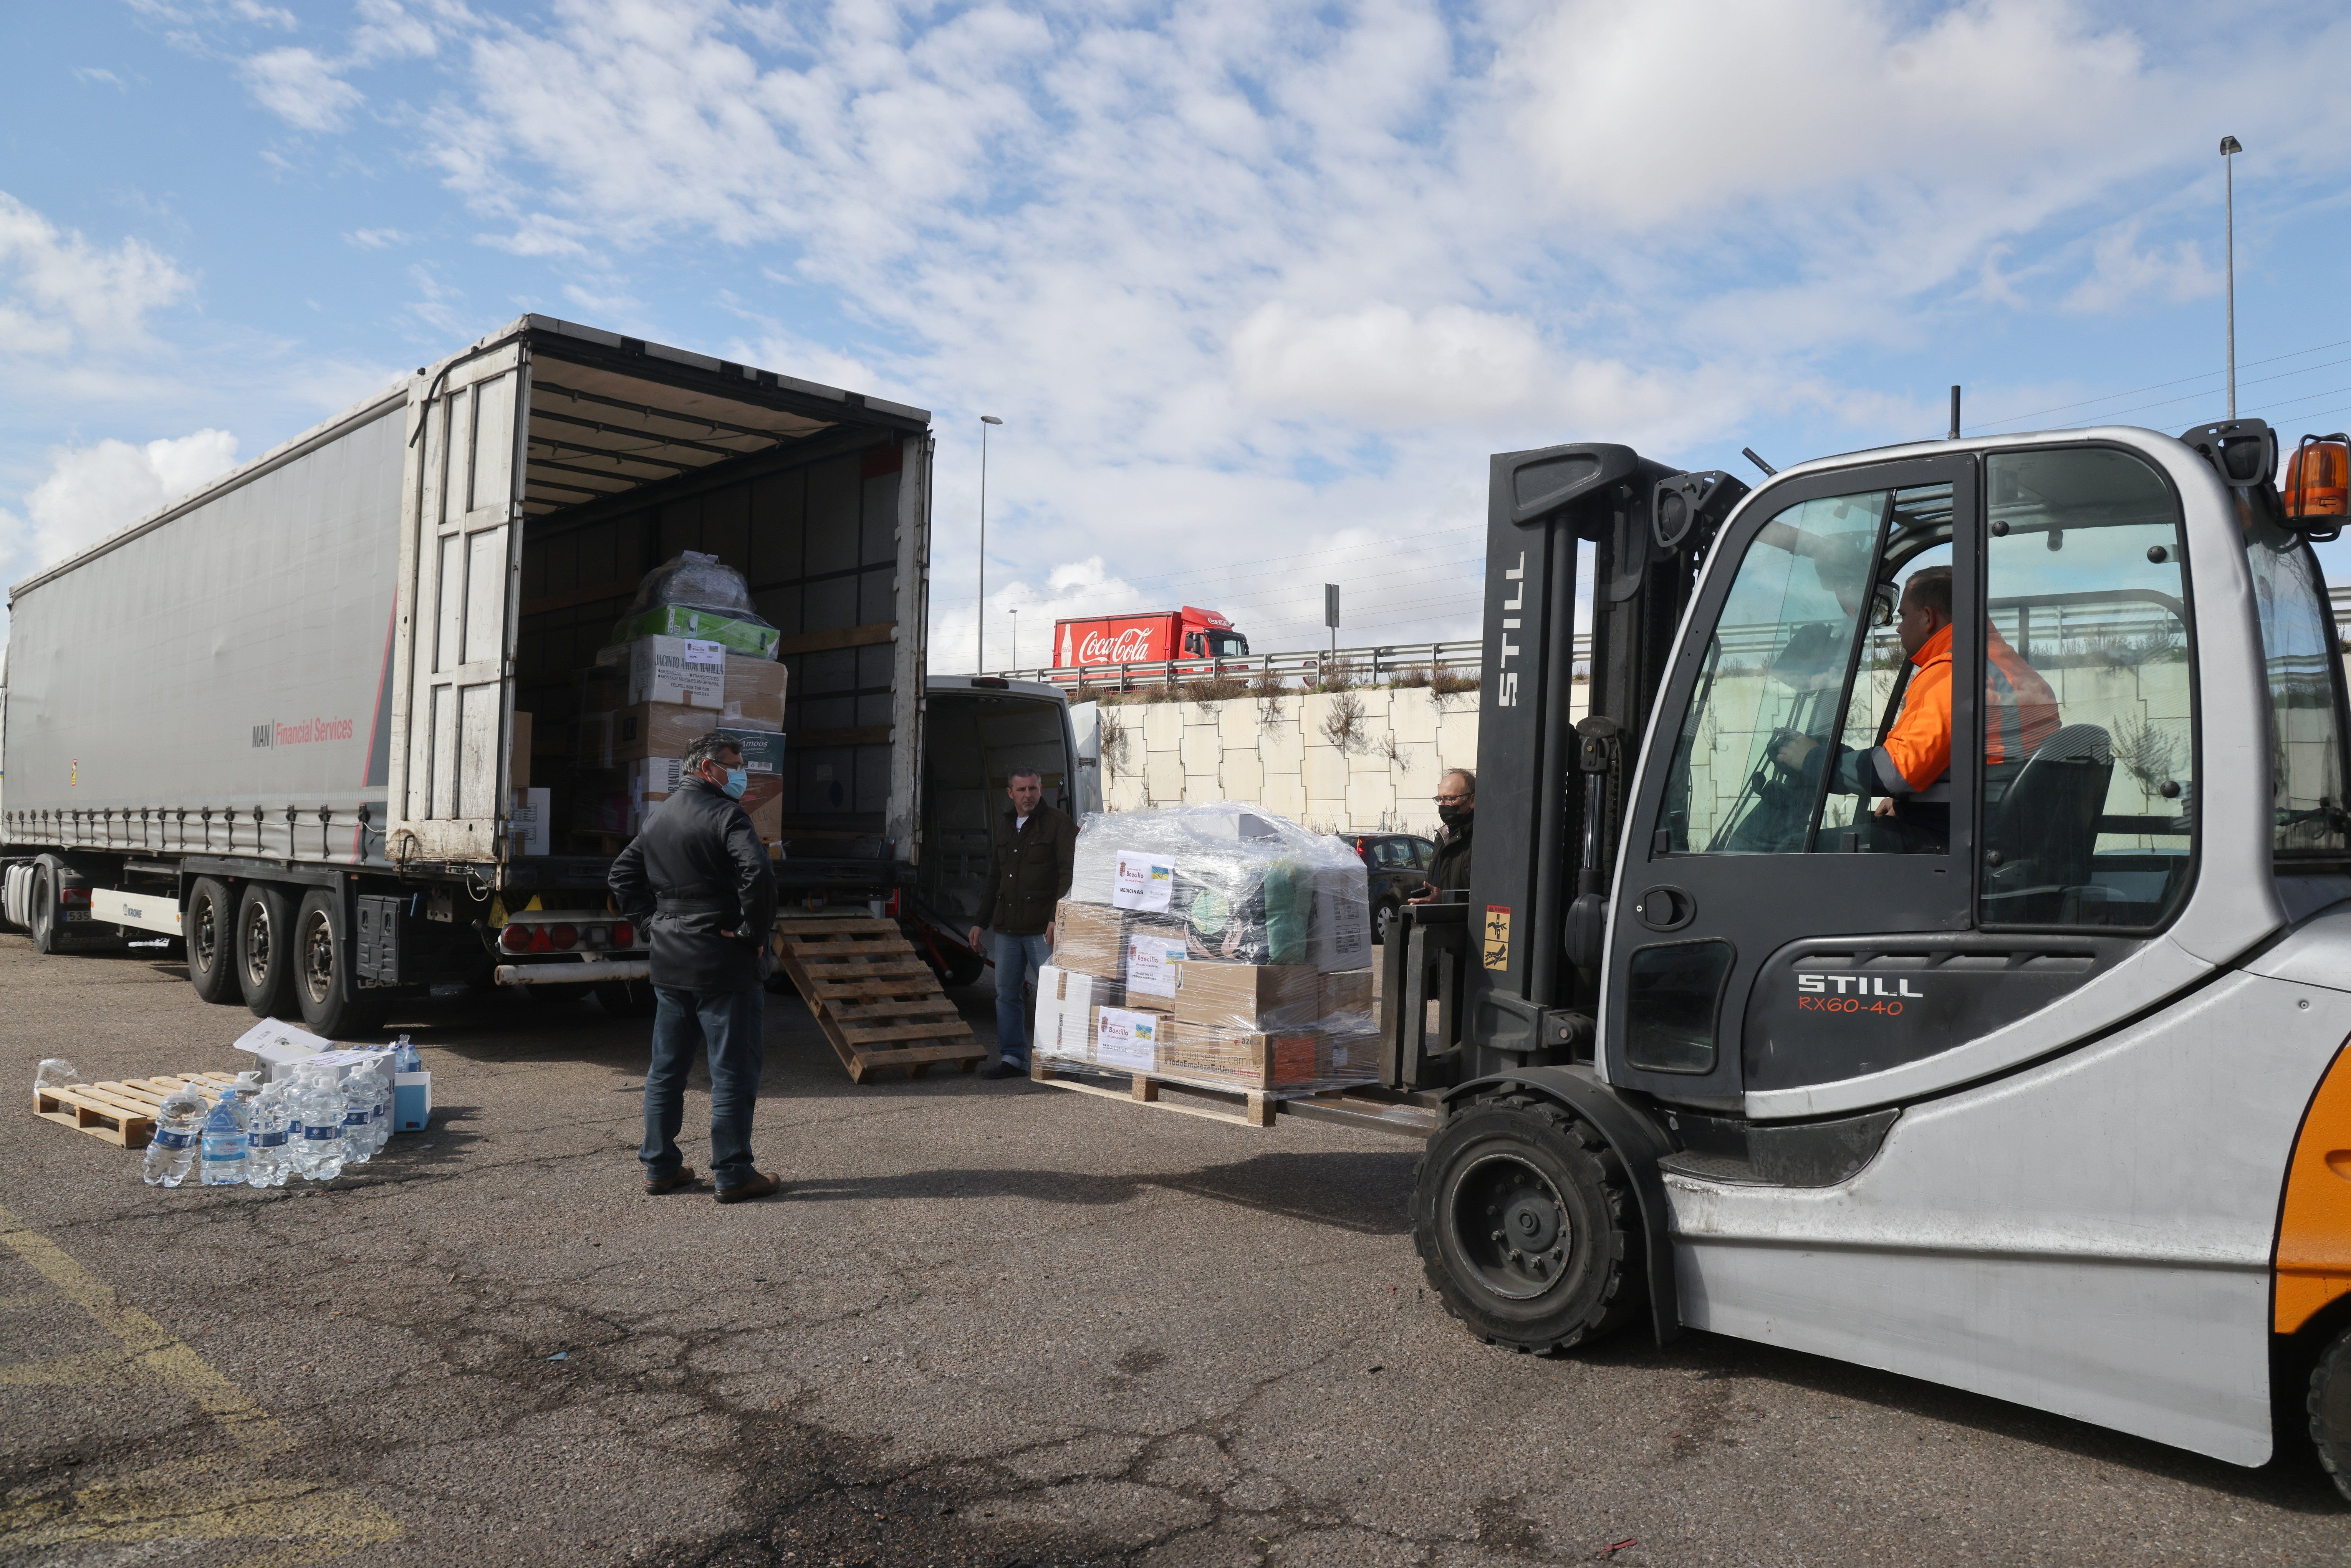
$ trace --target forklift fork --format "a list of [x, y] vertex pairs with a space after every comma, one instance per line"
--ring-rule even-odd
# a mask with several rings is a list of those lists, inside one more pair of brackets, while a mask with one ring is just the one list
[[[1384, 939], [1380, 1008], [1382, 1043], [1380, 1081], [1392, 1090], [1416, 1092], [1449, 1085], [1458, 1077], [1460, 1007], [1468, 949], [1466, 894], [1445, 894], [1448, 902], [1402, 905]], [[1428, 1027], [1428, 1002], [1437, 1002], [1437, 1024]]]

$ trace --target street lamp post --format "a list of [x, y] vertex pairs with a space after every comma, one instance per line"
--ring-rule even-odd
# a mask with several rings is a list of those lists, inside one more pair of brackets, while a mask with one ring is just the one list
[[2224, 160], [2226, 222], [2227, 352], [2228, 371], [2228, 418], [2233, 422], [2237, 417], [2233, 279], [2233, 156], [2243, 151], [2238, 140], [2231, 135], [2221, 138], [2219, 150]]
[[985, 541], [988, 427], [1001, 425], [1003, 421], [995, 415], [979, 415], [982, 424], [982, 459], [980, 474], [978, 600], [975, 674], [985, 674], [984, 638], [985, 600]]
[[1019, 666], [1018, 654], [1018, 611], [1015, 607], [1008, 612], [1011, 619], [1011, 652], [1009, 659], [1009, 667], [1017, 672]]

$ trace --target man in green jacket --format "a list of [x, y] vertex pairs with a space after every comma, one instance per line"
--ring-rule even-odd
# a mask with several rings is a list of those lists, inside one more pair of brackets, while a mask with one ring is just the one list
[[998, 1078], [1027, 1075], [1028, 991], [1035, 972], [1050, 959], [1055, 906], [1072, 884], [1076, 825], [1067, 815], [1042, 801], [1041, 779], [1035, 769], [1023, 768], [1008, 775], [1009, 804], [998, 839], [996, 866], [968, 939], [973, 948], [990, 956], [995, 969], [999, 1061], [983, 1075]]

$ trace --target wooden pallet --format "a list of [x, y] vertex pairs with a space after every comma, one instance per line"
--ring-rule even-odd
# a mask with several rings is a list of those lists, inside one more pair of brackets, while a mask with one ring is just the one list
[[[1256, 1128], [1271, 1127], [1284, 1096], [1262, 1090], [1210, 1088], [1192, 1082], [1177, 1082], [1147, 1073], [1127, 1071], [1128, 1086], [1124, 1091], [1060, 1075], [1064, 1071], [1114, 1072], [1122, 1071], [1048, 1060], [1032, 1051], [1029, 1070], [1031, 1082], [1085, 1094], [1149, 1105], [1170, 1112]], [[1163, 1097], [1164, 1089], [1179, 1087], [1186, 1096], [1206, 1096], [1207, 1104]]]
[[914, 1078], [923, 1076], [934, 1064], [951, 1063], [969, 1073], [987, 1055], [955, 1006], [940, 990], [935, 977], [893, 921], [870, 917], [785, 917], [778, 919], [773, 949], [854, 1082], [862, 1083], [878, 1069], [904, 1066]]
[[162, 1098], [189, 1086], [215, 1096], [222, 1087], [235, 1082], [235, 1074], [213, 1072], [168, 1075], [125, 1082], [110, 1081], [36, 1092], [36, 1114], [120, 1147], [134, 1150], [144, 1148], [152, 1140]]

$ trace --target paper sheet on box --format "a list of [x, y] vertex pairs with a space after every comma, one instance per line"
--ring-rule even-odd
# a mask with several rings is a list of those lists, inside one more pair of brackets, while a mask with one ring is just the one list
[[1149, 1072], [1156, 1070], [1156, 1040], [1163, 1016], [1151, 1012], [1103, 1008], [1095, 1045], [1096, 1062], [1124, 1071]]
[[1117, 857], [1112, 905], [1120, 909], [1164, 912], [1169, 908], [1175, 883], [1175, 870], [1172, 861], [1156, 859], [1147, 855], [1122, 853]]
[[1127, 988], [1130, 991], [1174, 998], [1176, 993], [1176, 977], [1173, 962], [1184, 958], [1187, 946], [1183, 938], [1144, 934], [1131, 934], [1128, 938]]

